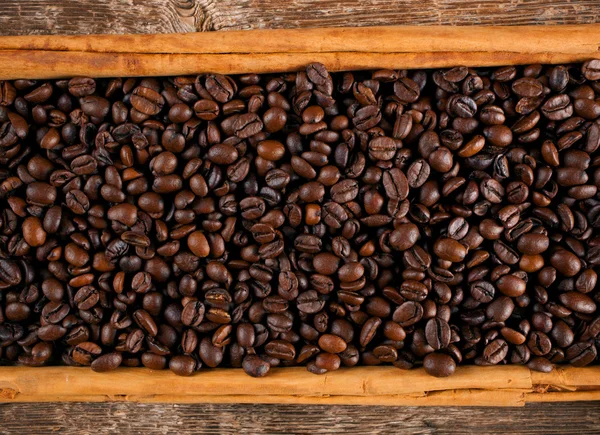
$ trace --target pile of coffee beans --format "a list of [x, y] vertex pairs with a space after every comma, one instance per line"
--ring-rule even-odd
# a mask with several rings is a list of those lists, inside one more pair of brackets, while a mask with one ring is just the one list
[[583, 366], [596, 362], [600, 337], [600, 318], [597, 270], [600, 266], [600, 59], [578, 65], [504, 67], [500, 68], [329, 73], [320, 63], [293, 74], [227, 76], [207, 73], [196, 77], [1, 81], [0, 86], [0, 357], [3, 364], [91, 366], [97, 372], [138, 365], [188, 375], [205, 367], [241, 367], [251, 376], [265, 376], [272, 367], [303, 365], [316, 375], [354, 365], [392, 365], [404, 369], [422, 365], [432, 376], [450, 376], [458, 364], [521, 364], [546, 372], [557, 362]]

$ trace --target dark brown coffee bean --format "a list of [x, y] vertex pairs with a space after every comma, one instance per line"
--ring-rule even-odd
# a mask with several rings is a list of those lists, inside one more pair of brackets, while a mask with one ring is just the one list
[[428, 321], [425, 328], [425, 333], [427, 342], [434, 350], [438, 350], [446, 347], [450, 344], [451, 334], [450, 326], [448, 324], [445, 320], [437, 318], [433, 318]]
[[295, 359], [296, 353], [294, 346], [290, 342], [283, 340], [275, 340], [266, 344], [265, 351], [269, 356], [274, 357], [280, 360], [291, 361]]
[[346, 342], [341, 338], [335, 335], [331, 334], [325, 334], [320, 337], [318, 342], [321, 349], [326, 352], [333, 353], [340, 353], [346, 350], [347, 346]]
[[483, 357], [487, 363], [494, 365], [499, 363], [506, 358], [508, 351], [508, 346], [505, 340], [500, 339], [496, 339], [486, 346], [483, 352]]
[[244, 371], [249, 375], [253, 377], [263, 377], [267, 375], [271, 367], [270, 363], [264, 360], [256, 355], [250, 354], [245, 357], [242, 364]]
[[420, 95], [420, 88], [416, 82], [407, 77], [403, 77], [394, 83], [394, 92], [399, 99], [407, 103], [411, 103], [417, 101]]
[[196, 366], [196, 362], [192, 357], [184, 355], [178, 355], [170, 358], [169, 363], [169, 367], [171, 371], [175, 374], [179, 376], [188, 376], [192, 375], [195, 370]]
[[436, 240], [433, 248], [435, 254], [441, 259], [453, 262], [458, 262], [462, 261], [465, 257], [467, 253], [467, 249], [462, 244], [455, 240], [450, 238], [441, 238]]
[[471, 295], [477, 302], [486, 303], [491, 302], [494, 298], [495, 292], [496, 292], [493, 284], [489, 282], [485, 281], [475, 281], [471, 286]]
[[385, 191], [388, 198], [400, 201], [404, 200], [408, 196], [409, 190], [409, 182], [405, 174], [399, 168], [395, 168], [384, 172], [382, 180]]
[[113, 352], [101, 356], [95, 359], [91, 364], [91, 369], [97, 372], [104, 372], [111, 371], [115, 369], [121, 365], [123, 359], [121, 353], [117, 352]]
[[588, 365], [596, 359], [597, 355], [597, 350], [594, 344], [590, 342], [578, 342], [566, 349], [565, 355], [570, 364], [576, 367], [583, 367]]
[[436, 377], [446, 377], [450, 376], [454, 373], [456, 368], [456, 364], [452, 357], [448, 355], [440, 353], [430, 353], [424, 358], [423, 363], [426, 372], [430, 375]]

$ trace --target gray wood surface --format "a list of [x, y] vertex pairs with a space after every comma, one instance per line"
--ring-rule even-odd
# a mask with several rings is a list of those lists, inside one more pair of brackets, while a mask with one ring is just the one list
[[[269, 405], [199, 405], [118, 403], [72, 403], [0, 404], [0, 434], [80, 433], [97, 435], [122, 433], [133, 434], [237, 434], [314, 433], [379, 434], [402, 433], [431, 434], [591, 434], [600, 433], [600, 404], [591, 402], [532, 404], [522, 408], [412, 408]], [[339, 26], [400, 25], [432, 25], [441, 24], [464, 25], [585, 24], [600, 22], [600, 0], [483, 0], [479, 1], [461, 0], [301, 0], [0, 0], [0, 35], [104, 33], [165, 33], [199, 31]]]
[[571, 434], [590, 435], [600, 433], [600, 404], [592, 402], [581, 402], [567, 405], [558, 403], [528, 405], [523, 408], [438, 408], [330, 406], [258, 405], [217, 405], [140, 404], [122, 403], [78, 403], [10, 404], [0, 405], [0, 434], [18, 434], [75, 433], [101, 435], [116, 434], [140, 435], [163, 434], [318, 434], [496, 434]]
[[432, 1], [414, 0], [170, 0], [0, 0], [0, 34], [20, 35], [33, 34], [122, 33], [163, 33], [220, 30], [234, 30], [264, 28], [284, 28], [340, 26], [401, 25], [429, 25], [442, 24], [465, 25], [584, 24], [600, 21], [600, 2], [596, 0], [479, 0], [436, 0]]

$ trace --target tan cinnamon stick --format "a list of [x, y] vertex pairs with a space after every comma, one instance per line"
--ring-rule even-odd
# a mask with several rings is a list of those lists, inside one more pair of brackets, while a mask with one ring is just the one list
[[421, 369], [402, 371], [392, 367], [362, 367], [344, 369], [321, 376], [310, 374], [302, 367], [275, 369], [266, 378], [256, 379], [246, 376], [241, 369], [204, 370], [188, 378], [179, 377], [168, 371], [153, 371], [141, 368], [122, 368], [107, 374], [96, 373], [87, 368], [59, 367], [30, 368], [22, 367], [0, 367], [0, 402], [20, 402], [64, 400], [73, 401], [141, 401], [145, 402], [286, 403], [363, 404], [402, 405], [451, 405], [520, 406], [528, 401], [580, 400], [600, 398], [600, 367], [578, 368], [561, 366], [550, 374], [532, 372], [524, 366], [504, 366], [482, 367], [468, 366], [459, 368], [452, 377], [440, 379], [429, 376]]
[[106, 77], [157, 76], [194, 75], [204, 72], [228, 74], [238, 74], [250, 72], [269, 73], [297, 71], [303, 69], [311, 62], [320, 62], [326, 65], [330, 71], [361, 70], [387, 68], [392, 69], [415, 68], [440, 68], [460, 65], [475, 66], [497, 66], [513, 64], [543, 63], [547, 64], [558, 63], [581, 62], [594, 57], [589, 53], [538, 53], [533, 58], [530, 54], [510, 53], [467, 52], [411, 53], [314, 53], [244, 54], [154, 54], [63, 52], [15, 50], [11, 51], [0, 51], [0, 79], [52, 79], [79, 76]]
[[79, 75], [95, 77], [181, 75], [215, 72], [229, 74], [252, 72], [261, 73], [295, 71], [303, 68], [310, 62], [322, 62], [332, 71], [384, 68], [438, 68], [458, 65], [477, 66], [495, 66], [511, 64], [579, 62], [599, 56], [600, 25], [577, 26], [473, 27], [389, 27], [252, 31], [157, 35], [51, 36], [0, 38], [0, 79], [28, 78], [47, 79]]
[[524, 397], [525, 402], [529, 403], [540, 402], [560, 402], [583, 401], [596, 401], [600, 400], [600, 390], [596, 390], [594, 391], [559, 392], [539, 393], [526, 393]]
[[136, 395], [118, 396], [83, 395], [79, 396], [44, 396], [38, 397], [22, 396], [10, 401], [19, 402], [55, 402], [60, 401], [83, 402], [127, 402], [150, 403], [208, 403], [295, 404], [338, 405], [409, 406], [467, 406], [516, 407], [525, 405], [526, 393], [520, 390], [452, 390], [429, 393], [405, 395], [365, 396], [311, 396], [235, 395], [223, 396], [171, 395], [160, 395], [140, 396]]
[[280, 395], [323, 396], [330, 395], [343, 396], [348, 395], [361, 396], [398, 395], [442, 390], [475, 389], [531, 388], [530, 371], [522, 366], [505, 367], [460, 367], [452, 377], [441, 379], [431, 377], [421, 369], [403, 372], [393, 367], [359, 367], [351, 369], [344, 369], [321, 376], [314, 376], [301, 367], [273, 370], [268, 377], [257, 379], [249, 377], [241, 369], [226, 369], [204, 370], [189, 378], [178, 377], [168, 371], [152, 371], [140, 368], [134, 369], [121, 368], [109, 374], [98, 374], [86, 368], [48, 367], [41, 368], [9, 367], [0, 368], [0, 388], [8, 392], [12, 389], [20, 395], [46, 396], [51, 395], [61, 396], [94, 394], [107, 396], [122, 395], [153, 395], [157, 394], [222, 396], [243, 395]]
[[536, 385], [553, 387], [559, 389], [577, 389], [595, 387], [600, 389], [600, 370], [596, 367], [587, 367], [577, 368], [565, 366], [559, 366], [550, 373], [531, 372], [532, 383]]
[[440, 26], [393, 26], [272, 30], [263, 30], [153, 35], [28, 36], [6, 37], [0, 38], [0, 50], [29, 50], [122, 53], [194, 53], [198, 54], [251, 53], [307, 53], [330, 52], [391, 53], [453, 52], [576, 53], [594, 53], [598, 52], [600, 24], [591, 25], [487, 27], [477, 26], [460, 27]]

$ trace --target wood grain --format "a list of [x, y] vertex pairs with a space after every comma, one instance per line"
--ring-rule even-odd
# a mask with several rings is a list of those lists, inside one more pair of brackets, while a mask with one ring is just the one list
[[0, 5], [0, 34], [9, 35], [42, 34], [73, 34], [166, 33], [214, 30], [232, 30], [276, 28], [327, 27], [389, 25], [438, 25], [442, 24], [465, 25], [585, 24], [600, 21], [600, 3], [595, 0], [481, 0], [477, 1], [461, 0], [437, 0], [424, 6], [423, 0], [265, 0], [257, 1], [243, 0], [61, 0], [1, 0]]
[[26, 435], [53, 433], [72, 433], [102, 435], [112, 435], [117, 433], [138, 434], [217, 434], [221, 435], [254, 434], [388, 434], [393, 433], [429, 435], [464, 434], [502, 434], [591, 435], [600, 433], [600, 415], [597, 402], [583, 402], [572, 404], [549, 403], [528, 405], [522, 408], [492, 408], [474, 407], [469, 409], [453, 407], [436, 408], [398, 407], [393, 408], [342, 406], [243, 405], [219, 404], [193, 405], [167, 404], [136, 404], [115, 402], [111, 403], [66, 403], [6, 404], [0, 405], [0, 433]]

